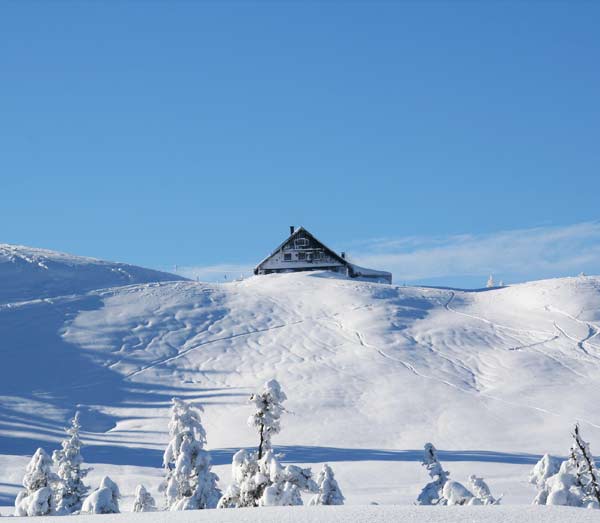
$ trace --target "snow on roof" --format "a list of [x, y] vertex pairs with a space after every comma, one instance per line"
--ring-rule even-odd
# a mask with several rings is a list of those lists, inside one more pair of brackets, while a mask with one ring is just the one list
[[376, 276], [387, 277], [391, 278], [392, 274], [390, 272], [366, 268], [353, 264], [349, 263], [349, 265], [357, 276]]

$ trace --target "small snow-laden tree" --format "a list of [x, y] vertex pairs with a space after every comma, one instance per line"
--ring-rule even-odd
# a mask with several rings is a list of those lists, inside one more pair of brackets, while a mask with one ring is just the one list
[[468, 477], [468, 487], [474, 497], [470, 500], [469, 504], [474, 505], [474, 504], [481, 505], [495, 505], [500, 504], [501, 495], [500, 498], [496, 498], [492, 495], [489, 487], [483, 478], [472, 475]]
[[448, 480], [444, 485], [442, 491], [442, 499], [439, 504], [442, 505], [468, 505], [474, 497], [473, 493], [468, 490], [464, 485], [456, 481]]
[[317, 492], [318, 487], [312, 478], [312, 471], [292, 465], [283, 467], [272, 450], [266, 451], [262, 458], [258, 459], [258, 453], [245, 450], [240, 450], [234, 456], [232, 462], [232, 482], [218, 503], [218, 508], [237, 508], [248, 507], [302, 505], [301, 491]]
[[589, 445], [582, 437], [580, 431], [579, 426], [575, 425], [573, 436], [574, 440], [570, 452], [570, 458], [579, 484], [585, 495], [583, 501], [584, 505], [589, 507], [600, 508], [600, 481], [593, 457], [590, 450]]
[[105, 514], [120, 513], [119, 506], [120, 492], [118, 486], [106, 475], [101, 481], [98, 489], [89, 494], [87, 498], [82, 502], [81, 514]]
[[153, 512], [157, 510], [155, 501], [152, 495], [147, 490], [144, 486], [140, 484], [136, 488], [135, 493], [135, 497], [133, 507], [133, 512]]
[[54, 512], [54, 505], [53, 501], [54, 493], [54, 487], [58, 479], [51, 469], [52, 462], [50, 458], [42, 448], [38, 448], [32, 457], [26, 469], [22, 484], [25, 490], [18, 493], [15, 503], [15, 516], [40, 516], [50, 514]]
[[280, 419], [282, 414], [285, 410], [282, 404], [287, 398], [278, 381], [273, 379], [265, 383], [263, 390], [250, 396], [250, 401], [255, 405], [256, 409], [255, 413], [250, 416], [248, 420], [249, 426], [257, 429], [259, 434], [258, 458], [259, 460], [263, 457], [264, 453], [271, 449], [271, 437], [280, 431]]
[[44, 487], [34, 491], [30, 496], [17, 497], [15, 516], [42, 516], [49, 515], [53, 512], [52, 507], [53, 503], [53, 489], [50, 487]]
[[490, 274], [490, 275], [487, 281], [486, 286], [487, 288], [491, 288], [495, 287], [495, 283], [494, 280], [493, 275]]
[[196, 407], [174, 397], [171, 412], [171, 419], [169, 423], [169, 432], [170, 440], [163, 457], [163, 466], [166, 471], [166, 478], [160, 488], [165, 494], [167, 509], [172, 510], [189, 510], [215, 508], [222, 494], [217, 486], [218, 476], [211, 471], [211, 463], [210, 456], [204, 448], [206, 441], [206, 434], [201, 422], [200, 413], [202, 407]]
[[532, 504], [541, 505], [546, 505], [549, 489], [547, 485], [547, 480], [559, 472], [561, 464], [561, 459], [546, 453], [535, 465], [529, 476], [529, 483], [530, 483], [536, 486], [538, 492]]
[[251, 396], [250, 400], [256, 407], [256, 411], [248, 420], [249, 426], [258, 429], [260, 440], [257, 451], [240, 450], [232, 458], [232, 483], [218, 502], [218, 508], [230, 508], [302, 504], [300, 491], [318, 492], [318, 487], [312, 478], [312, 472], [309, 468], [305, 469], [292, 465], [282, 467], [272, 450], [271, 437], [280, 431], [280, 417], [285, 410], [282, 404], [287, 398], [276, 379], [266, 382], [262, 391]]
[[259, 474], [267, 480], [262, 494], [257, 503], [258, 506], [291, 506], [302, 505], [302, 500], [300, 492], [300, 485], [307, 485], [307, 479], [303, 473], [304, 469], [294, 466], [283, 468], [272, 450], [267, 450], [262, 458], [258, 461], [259, 467]]
[[343, 505], [345, 499], [334, 476], [333, 470], [331, 468], [328, 464], [324, 464], [317, 478], [318, 492], [309, 502], [310, 505]]
[[68, 436], [61, 444], [61, 449], [54, 451], [52, 457], [57, 470], [57, 474], [60, 480], [57, 484], [56, 493], [56, 509], [58, 514], [68, 514], [80, 510], [82, 502], [88, 492], [89, 488], [85, 486], [82, 480], [89, 472], [91, 468], [82, 468], [83, 460], [81, 453], [81, 447], [80, 432], [81, 426], [79, 418], [79, 412], [77, 412], [71, 421], [69, 427], [65, 429]]
[[263, 474], [259, 474], [259, 466], [256, 453], [242, 449], [235, 453], [232, 460], [232, 483], [227, 489], [219, 501], [217, 508], [230, 508], [253, 507], [258, 506], [258, 500], [261, 496], [266, 484], [266, 478]]
[[418, 497], [416, 504], [421, 505], [429, 505], [444, 504], [444, 499], [442, 495], [442, 490], [445, 484], [448, 480], [449, 473], [444, 470], [438, 459], [437, 450], [432, 443], [426, 443], [424, 447], [424, 455], [422, 465], [426, 468], [429, 475], [433, 480], [424, 487]]
[[313, 479], [313, 474], [311, 468], [304, 468], [294, 465], [287, 465], [283, 470], [283, 476], [284, 480], [298, 487], [302, 491], [316, 493], [319, 491], [319, 486]]

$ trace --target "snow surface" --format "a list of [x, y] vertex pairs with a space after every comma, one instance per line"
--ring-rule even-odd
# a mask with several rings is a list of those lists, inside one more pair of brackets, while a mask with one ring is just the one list
[[183, 280], [179, 276], [125, 264], [75, 256], [48, 250], [5, 244], [0, 244], [0, 303], [37, 299], [82, 292], [95, 289], [156, 281]]
[[[547, 507], [543, 506], [525, 507], [490, 506], [482, 507], [425, 507], [403, 506], [322, 506], [318, 507], [276, 507], [170, 512], [164, 512], [106, 515], [101, 516], [102, 523], [121, 523], [128, 522], [151, 523], [192, 523], [199, 522], [222, 523], [383, 523], [524, 523], [585, 523], [598, 521], [598, 511], [560, 507]], [[50, 517], [23, 518], [18, 521], [35, 523], [86, 523], [90, 521], [89, 516], [69, 516], [60, 518]]]
[[39, 445], [51, 454], [64, 436], [63, 428], [78, 407], [81, 411], [84, 460], [95, 468], [85, 480], [94, 489], [107, 474], [121, 487], [121, 510], [130, 510], [136, 485], [143, 483], [162, 507], [163, 499], [156, 489], [162, 478], [161, 457], [168, 440], [168, 412], [173, 395], [203, 405], [209, 450], [223, 489], [230, 483], [231, 456], [239, 449], [256, 446], [256, 435], [245, 423], [252, 410], [247, 397], [269, 379], [277, 378], [288, 398], [281, 433], [272, 439], [276, 450], [286, 454], [283, 462], [312, 467], [316, 474], [323, 463], [330, 463], [348, 504], [411, 504], [429, 479], [421, 461], [424, 442], [433, 442], [451, 479], [465, 483], [471, 473], [484, 478], [496, 497], [504, 493], [503, 504], [529, 504], [537, 492], [527, 481], [530, 470], [545, 452], [566, 456], [573, 423], [578, 420], [593, 453], [600, 454], [600, 277], [577, 277], [543, 281], [479, 291], [394, 286], [341, 279], [325, 273], [274, 274], [221, 285], [184, 281], [162, 281], [176, 277], [126, 265], [128, 273], [147, 282], [103, 275], [122, 266], [26, 248], [2, 246], [6, 261], [0, 264], [0, 342], [2, 369], [0, 384], [0, 506], [13, 504], [28, 460]]

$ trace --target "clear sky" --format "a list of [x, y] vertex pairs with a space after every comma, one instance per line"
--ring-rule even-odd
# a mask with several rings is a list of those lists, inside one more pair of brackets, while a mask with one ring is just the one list
[[600, 272], [600, 4], [596, 2], [267, 2], [55, 2], [9, 1], [0, 3], [0, 242], [31, 245], [170, 270], [176, 265], [222, 272], [227, 264], [234, 272], [260, 260], [286, 236], [289, 224], [304, 225], [334, 248], [348, 251], [355, 259], [393, 270], [397, 279], [474, 286], [492, 271], [509, 280], [568, 274], [582, 270]]

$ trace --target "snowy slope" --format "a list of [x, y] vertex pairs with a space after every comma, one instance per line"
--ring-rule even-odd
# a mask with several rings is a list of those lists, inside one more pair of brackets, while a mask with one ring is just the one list
[[61, 438], [61, 428], [78, 405], [83, 412], [85, 459], [96, 467], [89, 480], [94, 485], [105, 472], [118, 481], [124, 494], [132, 494], [136, 483], [142, 481], [157, 495], [162, 451], [166, 442], [167, 411], [172, 395], [202, 403], [209, 444], [223, 487], [228, 483], [231, 454], [239, 448], [254, 445], [256, 438], [246, 424], [248, 394], [269, 378], [278, 378], [289, 398], [282, 433], [273, 440], [289, 461], [301, 464], [331, 463], [349, 504], [412, 503], [427, 478], [419, 463], [424, 442], [433, 441], [452, 477], [460, 481], [472, 473], [485, 476], [495, 493], [504, 493], [506, 504], [528, 504], [535, 494], [527, 484], [527, 473], [544, 451], [566, 455], [572, 422], [579, 420], [593, 451], [600, 455], [600, 278], [584, 277], [542, 281], [486, 291], [468, 291], [393, 286], [352, 281], [314, 273], [261, 276], [225, 284], [206, 284], [186, 281], [145, 283], [91, 290], [87, 282], [80, 291], [44, 300], [26, 301], [13, 290], [13, 301], [0, 306], [0, 334], [3, 368], [0, 384], [0, 505], [12, 503], [28, 457], [40, 445], [50, 452]]
[[46, 250], [6, 244], [0, 244], [0, 303], [36, 299], [83, 292], [88, 290], [153, 281], [167, 281], [184, 279], [178, 276], [121, 263], [109, 262]]
[[[331, 523], [462, 523], [520, 523], [577, 523], [598, 522], [597, 511], [563, 507], [511, 507], [501, 506], [479, 507], [426, 507], [404, 506], [345, 506], [343, 507], [272, 507], [256, 509], [219, 510], [134, 514], [102, 515], [101, 519], [103, 523], [164, 523], [320, 523], [324, 522]], [[90, 521], [90, 516], [69, 516], [64, 518], [48, 517], [19, 520], [34, 523], [86, 523]]]

